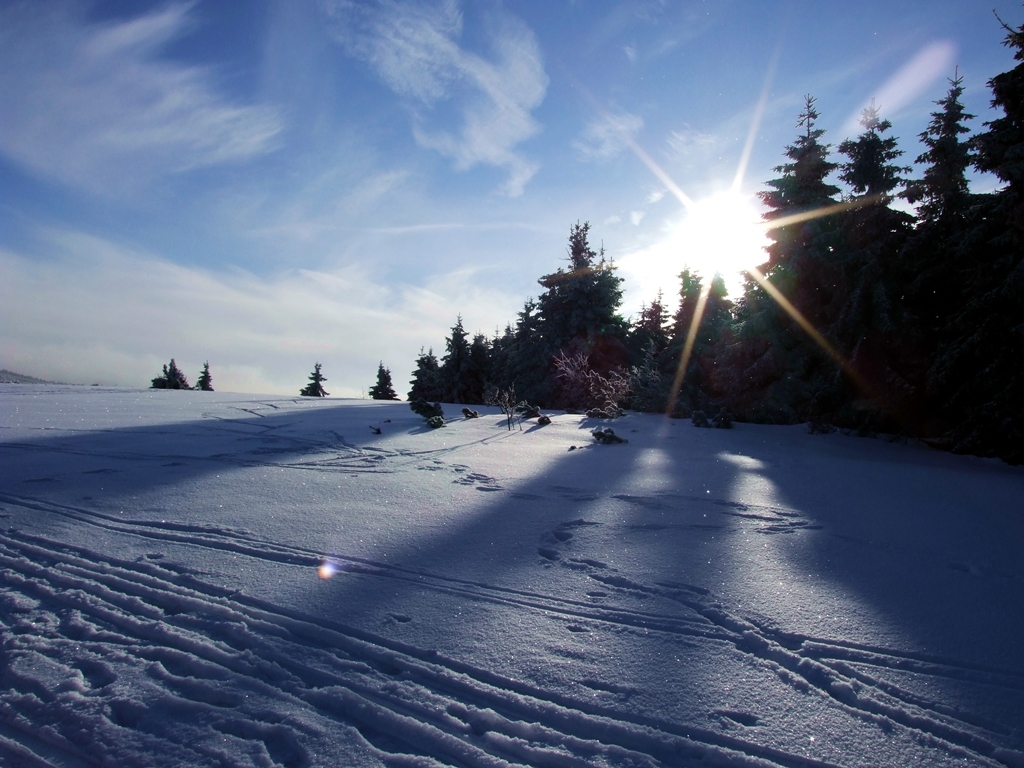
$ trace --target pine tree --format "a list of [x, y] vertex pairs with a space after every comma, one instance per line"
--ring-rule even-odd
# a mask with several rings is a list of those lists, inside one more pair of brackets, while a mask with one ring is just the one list
[[942, 336], [948, 317], [958, 311], [963, 304], [957, 274], [963, 266], [964, 256], [958, 248], [968, 226], [967, 219], [972, 203], [966, 172], [975, 159], [970, 143], [961, 138], [970, 131], [963, 123], [975, 117], [966, 113], [960, 100], [963, 90], [963, 78], [957, 75], [950, 83], [947, 95], [936, 103], [942, 110], [933, 113], [927, 130], [919, 136], [928, 149], [917, 157], [917, 162], [926, 164], [923, 177], [908, 184], [905, 196], [910, 203], [918, 203], [919, 225], [908, 247], [904, 263], [909, 283], [905, 301], [919, 320], [921, 340], [927, 356], [931, 357]]
[[500, 378], [496, 377], [493, 383], [501, 390], [515, 389], [519, 397], [530, 403], [547, 406], [550, 401], [550, 383], [548, 373], [552, 358], [551, 345], [544, 331], [543, 320], [539, 315], [537, 303], [532, 299], [528, 299], [518, 314], [515, 328], [511, 335], [503, 338], [501, 348], [504, 359], [501, 364]]
[[927, 129], [920, 134], [920, 140], [928, 149], [916, 158], [916, 162], [927, 166], [921, 179], [909, 183], [904, 196], [910, 203], [918, 203], [918, 218], [925, 222], [933, 223], [952, 219], [962, 215], [970, 203], [966, 172], [975, 160], [970, 143], [960, 139], [971, 130], [963, 124], [976, 116], [965, 112], [960, 99], [963, 93], [963, 77], [957, 73], [949, 82], [950, 87], [945, 97], [935, 102], [942, 110], [934, 113]]
[[169, 364], [163, 366], [162, 374], [151, 381], [151, 388], [164, 389], [169, 389], [188, 390], [193, 388], [189, 384], [185, 375], [177, 366], [175, 360], [172, 358]]
[[408, 401], [423, 400], [429, 402], [437, 402], [444, 398], [444, 392], [440, 377], [440, 365], [432, 349], [425, 353], [422, 349], [417, 359], [412, 379], [410, 382], [411, 388], [408, 394]]
[[[691, 353], [674, 408], [678, 405], [680, 412], [686, 412], [698, 407], [705, 407], [711, 399], [719, 398], [723, 393], [722, 375], [717, 371], [720, 348], [728, 339], [733, 319], [733, 304], [727, 297], [727, 290], [721, 276], [716, 273], [712, 278]], [[697, 273], [686, 267], [680, 274], [679, 306], [673, 317], [671, 340], [661, 356], [661, 371], [672, 380], [678, 375], [686, 342], [704, 285], [704, 279]]]
[[469, 392], [470, 344], [468, 340], [468, 335], [464, 328], [461, 315], [458, 315], [456, 324], [451, 328], [451, 334], [446, 340], [446, 353], [441, 362], [440, 375], [443, 390], [442, 401], [456, 403], [469, 403], [473, 402]]
[[546, 290], [539, 298], [540, 331], [549, 352], [544, 363], [549, 383], [553, 375], [553, 359], [583, 354], [594, 371], [602, 375], [628, 367], [628, 349], [625, 343], [629, 325], [618, 313], [622, 297], [621, 278], [616, 275], [614, 265], [605, 260], [603, 247], [599, 253], [589, 246], [590, 222], [578, 223], [570, 228], [568, 259], [571, 269], [567, 273], [561, 269], [538, 280]]
[[399, 400], [398, 394], [394, 391], [392, 381], [390, 370], [384, 367], [382, 361], [379, 364], [376, 384], [370, 388], [369, 393], [371, 399], [378, 400]]
[[[767, 248], [769, 259], [764, 273], [803, 314], [820, 329], [834, 315], [837, 268], [835, 253], [837, 244], [835, 217], [818, 217], [769, 230], [768, 237], [773, 241]], [[815, 127], [819, 117], [813, 96], [806, 96], [804, 110], [799, 117], [797, 126], [804, 129], [793, 144], [787, 147], [786, 155], [791, 161], [775, 168], [782, 176], [766, 183], [770, 190], [759, 193], [760, 198], [770, 210], [765, 217], [769, 222], [799, 213], [819, 211], [837, 204], [839, 189], [826, 179], [838, 166], [828, 158], [830, 145], [820, 142], [825, 130]]]
[[321, 373], [321, 364], [317, 361], [313, 372], [309, 376], [310, 382], [299, 392], [300, 396], [313, 397], [324, 397], [330, 394], [324, 390], [322, 385], [327, 379]]
[[974, 257], [965, 246], [977, 212], [977, 200], [970, 192], [966, 172], [975, 158], [970, 142], [963, 138], [970, 130], [963, 124], [974, 117], [965, 111], [960, 100], [963, 90], [963, 78], [957, 73], [951, 81], [945, 97], [935, 102], [941, 109], [933, 113], [927, 129], [919, 137], [927, 149], [916, 158], [925, 168], [921, 178], [909, 183], [904, 195], [908, 201], [918, 204], [918, 223], [906, 246], [901, 262], [902, 295], [908, 318], [902, 330], [900, 346], [910, 363], [921, 370], [911, 378], [916, 403], [911, 415], [914, 430], [934, 438], [948, 431], [949, 424], [943, 416], [949, 388], [938, 381], [943, 378], [936, 369], [936, 362], [945, 357], [953, 336], [952, 319], [962, 312], [967, 297], [964, 290], [962, 272]]
[[843, 250], [840, 261], [847, 300], [836, 321], [833, 335], [840, 353], [846, 357], [879, 401], [872, 412], [859, 403], [856, 414], [851, 408], [852, 403], [863, 395], [847, 379], [845, 391], [837, 393], [836, 407], [848, 411], [837, 419], [862, 428], [882, 428], [891, 417], [885, 414], [905, 413], [913, 407], [908, 401], [915, 375], [912, 352], [900, 343], [901, 331], [908, 323], [902, 299], [907, 287], [899, 260], [912, 229], [913, 217], [904, 212], [892, 209], [893, 192], [906, 181], [902, 176], [911, 169], [897, 164], [903, 152], [898, 149], [896, 137], [886, 136], [892, 124], [879, 118], [879, 111], [873, 103], [863, 110], [860, 121], [863, 131], [856, 139], [847, 139], [840, 144], [838, 151], [849, 159], [840, 165], [839, 177], [853, 192], [850, 200], [861, 204], [841, 215]]
[[465, 376], [465, 388], [466, 402], [470, 404], [484, 404], [487, 386], [491, 379], [491, 346], [484, 334], [476, 333], [470, 346], [469, 363]]
[[659, 357], [669, 343], [669, 316], [664, 306], [663, 294], [660, 290], [650, 305], [642, 304], [639, 316], [630, 329], [628, 343], [633, 361], [641, 361], [647, 355], [649, 350], [655, 357]]
[[[802, 131], [784, 154], [791, 161], [775, 168], [782, 176], [766, 183], [769, 189], [758, 194], [769, 209], [764, 218], [769, 222], [800, 213], [813, 214], [810, 218], [769, 229], [768, 263], [762, 270], [764, 275], [821, 333], [830, 334], [845, 302], [839, 256], [841, 250], [840, 229], [835, 217], [814, 215], [838, 203], [838, 188], [826, 180], [837, 166], [829, 158], [829, 145], [820, 142], [825, 131], [816, 127], [818, 116], [814, 98], [807, 96], [797, 124]], [[808, 418], [813, 404], [829, 397], [839, 381], [837, 366], [758, 283], [748, 278], [737, 311], [737, 342], [728, 349], [728, 401], [732, 409], [746, 419], [773, 423], [790, 423]]]
[[988, 128], [969, 143], [977, 152], [973, 162], [981, 170], [994, 173], [1004, 184], [991, 196], [974, 196], [976, 204], [969, 209], [960, 242], [958, 287], [964, 295], [962, 306], [947, 325], [937, 353], [930, 384], [937, 397], [955, 450], [1002, 457], [1013, 463], [1024, 463], [1024, 294], [1024, 24], [1015, 29], [1002, 22], [1007, 34], [1004, 44], [1014, 50], [1015, 67], [989, 80], [993, 106], [1004, 114], [984, 125]]
[[212, 377], [209, 368], [209, 363], [207, 360], [197, 381], [197, 388], [202, 391], [214, 391], [212, 384]]

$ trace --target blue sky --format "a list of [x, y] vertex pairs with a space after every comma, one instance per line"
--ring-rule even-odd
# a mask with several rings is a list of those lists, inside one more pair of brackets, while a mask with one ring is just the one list
[[[332, 395], [359, 396], [372, 384], [381, 359], [403, 393], [421, 345], [443, 352], [443, 340], [460, 312], [468, 330], [494, 334], [538, 291], [537, 278], [563, 265], [569, 225], [586, 219], [625, 279], [625, 314], [634, 313], [660, 289], [674, 298], [677, 274], [686, 262], [711, 269], [685, 237], [687, 210], [667, 188], [666, 176], [695, 202], [731, 188], [741, 168], [740, 197], [753, 198], [793, 140], [804, 94], [815, 95], [827, 141], [835, 145], [855, 132], [859, 110], [875, 97], [911, 162], [921, 150], [917, 138], [958, 66], [975, 131], [992, 116], [986, 80], [1014, 65], [993, 9], [1011, 25], [1020, 25], [1024, 11], [1017, 0], [826, 3], [817, 0], [706, 2], [591, 2], [587, 0], [436, 2], [257, 0], [250, 2], [54, 2], [0, 2], [0, 367], [60, 381], [144, 386], [172, 356], [193, 379], [208, 359], [219, 390], [296, 393], [316, 361], [322, 362]], [[992, 178], [977, 177], [975, 190], [993, 189]]]

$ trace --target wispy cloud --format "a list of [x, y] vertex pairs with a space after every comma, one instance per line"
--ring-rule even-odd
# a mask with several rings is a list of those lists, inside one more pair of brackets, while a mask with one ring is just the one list
[[271, 106], [235, 104], [215, 89], [211, 70], [159, 58], [162, 47], [187, 31], [191, 4], [176, 4], [128, 21], [89, 24], [72, 4], [39, 5], [27, 3], [0, 7], [0, 152], [32, 172], [72, 186], [109, 194], [165, 174], [249, 158], [269, 151], [282, 128], [281, 118]]
[[692, 162], [696, 160], [704, 160], [713, 155], [717, 155], [721, 150], [723, 139], [718, 135], [703, 132], [687, 127], [672, 131], [668, 139], [668, 143], [673, 159], [685, 162]]
[[[909, 61], [889, 78], [872, 96], [872, 101], [876, 102], [884, 117], [891, 118], [902, 109], [913, 102], [943, 75], [949, 75], [956, 57], [956, 46], [949, 40], [939, 40], [931, 43], [923, 48]], [[858, 134], [861, 130], [859, 122], [863, 108], [868, 107], [871, 101], [864, 103], [854, 114], [850, 115], [840, 130], [840, 136], [850, 136]]]
[[354, 266], [330, 270], [293, 270], [262, 277], [241, 270], [215, 271], [173, 264], [155, 255], [75, 231], [43, 232], [37, 252], [29, 254], [0, 250], [0, 328], [0, 366], [50, 379], [146, 386], [172, 356], [194, 377], [203, 362], [209, 359], [218, 389], [229, 391], [296, 393], [316, 360], [323, 362], [332, 395], [356, 396], [372, 383], [380, 359], [393, 371], [397, 390], [402, 391], [421, 345], [443, 343], [459, 308], [469, 329], [489, 333], [513, 317], [518, 299], [482, 285], [471, 269], [433, 275], [418, 285], [406, 283], [383, 285], [371, 272]]
[[[542, 103], [548, 84], [536, 38], [522, 23], [507, 14], [495, 19], [490, 31], [490, 58], [486, 58], [460, 45], [464, 18], [453, 0], [436, 5], [388, 0], [373, 2], [337, 0], [324, 4], [334, 23], [335, 38], [353, 55], [368, 63], [394, 92], [408, 99], [414, 114], [414, 136], [419, 144], [453, 159], [459, 171], [481, 164], [505, 168], [509, 174], [504, 189], [509, 196], [519, 196], [539, 166], [515, 150], [519, 144], [541, 131], [531, 112]], [[453, 132], [437, 125], [451, 121], [452, 114], [461, 127]]]
[[645, 125], [642, 117], [626, 112], [615, 114], [605, 114], [594, 120], [584, 129], [583, 134], [571, 144], [582, 161], [606, 160], [616, 156], [626, 149], [628, 142], [636, 137]]

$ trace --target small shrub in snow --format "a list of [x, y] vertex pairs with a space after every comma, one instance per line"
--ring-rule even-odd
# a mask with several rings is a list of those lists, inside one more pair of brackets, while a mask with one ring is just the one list
[[517, 400], [514, 385], [504, 390], [494, 388], [488, 393], [485, 399], [485, 404], [497, 406], [502, 414], [506, 416], [508, 430], [511, 431], [513, 423], [519, 417], [519, 428], [522, 429], [521, 422], [521, 410], [529, 407], [525, 400]]
[[712, 418], [713, 427], [721, 429], [733, 429], [733, 423], [731, 414], [727, 410], [723, 409]]
[[551, 418], [546, 415], [540, 415], [537, 420], [537, 424], [542, 426], [551, 424]]
[[422, 398], [416, 398], [410, 402], [410, 408], [419, 415], [427, 419], [434, 417], [443, 417], [443, 411], [440, 402], [430, 403]]
[[462, 413], [466, 419], [470, 419], [479, 418], [479, 413], [475, 410], [470, 409], [467, 407], [462, 407]]
[[589, 418], [612, 419], [620, 417], [624, 415], [624, 411], [616, 406], [612, 406], [604, 408], [593, 408], [588, 410], [585, 415]]
[[442, 416], [436, 415], [427, 419], [426, 422], [429, 427], [433, 429], [441, 428], [446, 426], [445, 422]]
[[517, 408], [521, 418], [524, 419], [538, 418], [541, 414], [539, 406], [531, 405], [523, 401], [522, 405]]
[[620, 404], [626, 400], [631, 390], [630, 379], [620, 371], [611, 371], [606, 377], [591, 369], [588, 359], [581, 352], [570, 357], [562, 353], [555, 361], [556, 375], [560, 383], [560, 398], [568, 408], [579, 408], [587, 410], [598, 409], [610, 414], [622, 415]]
[[598, 443], [605, 444], [625, 443], [627, 440], [615, 434], [615, 433], [610, 427], [594, 429], [591, 434]]
[[691, 416], [691, 422], [695, 427], [704, 428], [710, 428], [711, 424], [706, 414], [701, 410], [694, 410]]

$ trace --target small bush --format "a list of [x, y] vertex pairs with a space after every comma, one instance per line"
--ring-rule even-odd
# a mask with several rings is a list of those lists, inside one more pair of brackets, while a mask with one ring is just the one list
[[429, 427], [433, 429], [441, 428], [446, 426], [445, 422], [442, 416], [437, 415], [427, 418], [426, 422]]
[[410, 402], [410, 408], [417, 414], [427, 419], [434, 417], [443, 417], [443, 411], [440, 402], [430, 403], [422, 398], [416, 398]]
[[613, 430], [610, 428], [600, 428], [593, 430], [591, 434], [598, 443], [605, 444], [625, 443], [627, 440], [615, 434]]

